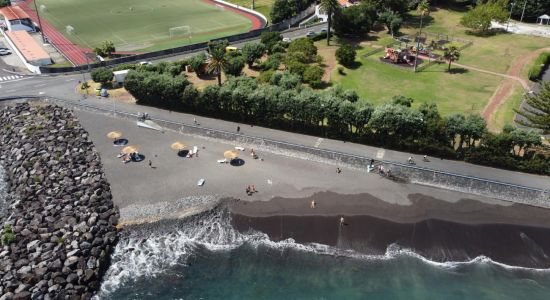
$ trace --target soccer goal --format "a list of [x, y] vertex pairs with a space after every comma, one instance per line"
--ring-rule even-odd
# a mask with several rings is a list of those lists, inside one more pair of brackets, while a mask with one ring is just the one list
[[179, 26], [177, 27], [173, 27], [169, 28], [169, 33], [170, 39], [177, 38], [186, 38], [191, 39], [192, 35], [192, 31], [190, 26]]
[[68, 25], [67, 24], [66, 29], [67, 34], [72, 35], [76, 33], [74, 27], [70, 25]]

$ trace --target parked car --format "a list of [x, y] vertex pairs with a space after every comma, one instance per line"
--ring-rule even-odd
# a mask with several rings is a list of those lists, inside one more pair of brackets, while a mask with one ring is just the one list
[[8, 55], [12, 53], [10, 50], [6, 49], [0, 49], [0, 56]]
[[306, 37], [311, 38], [315, 37], [316, 35], [317, 34], [313, 31], [309, 31], [306, 35]]
[[284, 42], [291, 42], [291, 38], [285, 37], [281, 40]]
[[143, 61], [139, 63], [141, 66], [148, 65], [152, 65], [152, 63], [148, 61]]
[[320, 31], [320, 33], [327, 33], [328, 29], [327, 31], [327, 28], [322, 28]]

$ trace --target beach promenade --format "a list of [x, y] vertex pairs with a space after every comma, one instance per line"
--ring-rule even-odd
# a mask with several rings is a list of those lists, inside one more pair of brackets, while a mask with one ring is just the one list
[[[240, 166], [218, 163], [217, 160], [222, 159], [224, 151], [240, 146], [234, 142], [202, 138], [198, 136], [188, 135], [169, 130], [162, 132], [137, 127], [135, 120], [116, 118], [110, 115], [80, 110], [74, 110], [82, 125], [89, 133], [101, 157], [107, 178], [111, 185], [114, 203], [120, 207], [122, 224], [131, 224], [137, 222], [155, 221], [161, 218], [179, 217], [211, 207], [219, 198], [233, 198], [251, 201], [268, 201], [275, 197], [310, 197], [318, 192], [330, 191], [341, 194], [367, 194], [374, 199], [379, 199], [385, 202], [402, 205], [412, 205], [411, 199], [420, 195], [449, 202], [456, 202], [462, 199], [470, 199], [492, 204], [508, 206], [512, 203], [474, 195], [414, 184], [397, 183], [373, 173], [368, 173], [364, 170], [341, 166], [342, 172], [337, 174], [336, 169], [339, 165], [335, 162], [317, 162], [294, 157], [292, 153], [285, 155], [274, 154], [267, 151], [255, 151], [260, 158], [254, 160], [250, 155], [250, 149], [240, 152], [244, 164]], [[129, 141], [129, 145], [137, 146], [139, 150], [145, 157], [144, 161], [125, 164], [116, 156], [122, 148], [113, 146], [113, 141], [105, 136], [112, 130], [120, 130]], [[190, 149], [197, 145], [199, 157], [187, 158], [180, 157], [169, 146], [176, 141], [182, 141]], [[247, 185], [254, 185], [258, 192], [249, 197], [245, 192]], [[285, 212], [285, 207], [273, 207], [273, 213]], [[207, 181], [203, 186], [198, 186], [197, 182], [201, 177]]]
[[401, 163], [406, 163], [408, 157], [412, 155], [418, 166], [458, 174], [530, 187], [546, 190], [550, 188], [550, 180], [547, 176], [543, 176], [500, 169], [472, 164], [461, 161], [435, 158], [430, 158], [430, 162], [423, 162], [420, 154], [415, 154], [342, 141], [283, 131], [257, 126], [244, 125], [239, 123], [197, 116], [190, 114], [172, 112], [165, 110], [122, 102], [110, 99], [90, 97], [80, 102], [99, 106], [108, 109], [114, 109], [133, 113], [146, 112], [152, 117], [169, 121], [193, 124], [193, 118], [197, 119], [201, 126], [209, 128], [231, 132], [235, 132], [239, 125], [242, 133], [246, 135], [301, 145], [373, 158], [377, 160], [383, 160]]

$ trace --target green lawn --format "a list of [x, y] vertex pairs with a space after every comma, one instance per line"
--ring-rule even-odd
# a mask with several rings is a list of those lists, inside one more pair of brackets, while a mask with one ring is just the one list
[[[467, 29], [460, 24], [460, 20], [463, 13], [457, 11], [445, 9], [439, 9], [430, 14], [426, 19], [427, 23], [423, 30], [430, 32], [446, 34], [456, 37], [473, 41], [473, 45], [463, 50], [459, 63], [501, 73], [505, 73], [514, 62], [520, 57], [539, 48], [548, 47], [550, 43], [547, 38], [515, 34], [507, 34], [505, 33], [487, 37], [481, 37], [465, 33]], [[414, 21], [403, 28], [402, 32], [411, 35], [417, 31], [418, 27], [417, 18]]]
[[523, 99], [524, 90], [518, 82], [514, 87], [511, 94], [507, 100], [507, 101], [497, 108], [490, 123], [494, 130], [500, 131], [504, 125], [509, 124], [513, 124], [513, 120], [515, 115], [514, 109], [518, 109]]
[[333, 71], [331, 78], [345, 88], [355, 90], [362, 98], [374, 104], [379, 104], [390, 100], [395, 95], [402, 95], [415, 99], [413, 106], [415, 107], [424, 102], [436, 102], [442, 115], [447, 115], [459, 112], [466, 113], [480, 113], [495, 90], [502, 80], [500, 77], [476, 72], [467, 72], [450, 74], [446, 72], [447, 64], [435, 65], [430, 67], [424, 71], [416, 74], [408, 70], [382, 63], [377, 60], [382, 54], [376, 54], [367, 58], [357, 59], [362, 65], [356, 69], [346, 69], [346, 75], [340, 75], [337, 70]]
[[[158, 0], [154, 1], [142, 0], [90, 0], [86, 1], [78, 0], [42, 0], [37, 4], [45, 6], [45, 10], [41, 8], [41, 15], [74, 43], [91, 48], [96, 47], [106, 40], [110, 40], [115, 43], [117, 50], [130, 51], [157, 50], [191, 43], [195, 43], [215, 38], [248, 31], [252, 25], [251, 21], [245, 17], [199, 0]], [[186, 34], [184, 29], [179, 31], [179, 35], [170, 37], [170, 28], [188, 26], [192, 33]], [[75, 28], [74, 34], [67, 34], [66, 29], [67, 24]]]
[[[270, 23], [271, 21], [270, 14], [272, 6], [275, 1], [273, 0], [256, 0], [254, 1], [255, 7], [254, 11], [255, 10], [262, 14], [267, 18]], [[243, 7], [250, 8], [252, 7], [252, 1], [254, 0], [228, 0], [226, 1]]]
[[[381, 63], [377, 60], [383, 53], [381, 52], [367, 58], [361, 57], [374, 45], [384, 45], [388, 40], [389, 35], [384, 32], [378, 32], [369, 36], [369, 41], [361, 44], [371, 44], [358, 51], [357, 60], [361, 63], [360, 67], [353, 69], [346, 69], [346, 75], [340, 75], [335, 68], [331, 75], [332, 82], [340, 84], [345, 88], [353, 89], [364, 99], [374, 104], [379, 104], [390, 100], [393, 95], [404, 95], [415, 99], [414, 107], [424, 102], [435, 102], [444, 116], [454, 113], [480, 113], [483, 109], [503, 79], [499, 77], [474, 71], [458, 70], [453, 75], [446, 72], [446, 65], [434, 65], [417, 74], [389, 65]], [[480, 37], [467, 34], [464, 27], [459, 24], [460, 18], [463, 13], [454, 10], [438, 9], [425, 18], [425, 31], [445, 34], [473, 41], [473, 45], [463, 50], [458, 63], [501, 73], [505, 73], [509, 68], [519, 57], [539, 48], [548, 47], [550, 43], [548, 39], [530, 36], [506, 34], [499, 34], [487, 37]], [[507, 101], [498, 110], [492, 118], [491, 127], [499, 130], [505, 123], [512, 123], [514, 114], [513, 109], [518, 107], [521, 100], [521, 90], [518, 86]], [[405, 35], [412, 36], [418, 29], [418, 19], [413, 19], [400, 30]]]

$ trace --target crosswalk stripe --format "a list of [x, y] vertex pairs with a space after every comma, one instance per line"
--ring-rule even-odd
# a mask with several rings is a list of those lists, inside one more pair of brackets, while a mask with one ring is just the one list
[[15, 79], [22, 78], [22, 76], [16, 75], [9, 75], [11, 76], [6, 76], [0, 77], [0, 81], [14, 80]]

